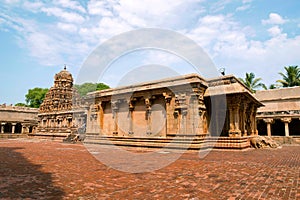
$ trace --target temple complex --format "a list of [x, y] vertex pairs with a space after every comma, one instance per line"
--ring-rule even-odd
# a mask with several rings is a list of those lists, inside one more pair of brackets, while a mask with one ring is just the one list
[[0, 116], [1, 130], [1, 134], [5, 134], [9, 133], [14, 134], [19, 134], [24, 133], [24, 134], [37, 132], [36, 131], [37, 123], [37, 117], [38, 109], [25, 107], [15, 106], [4, 104], [0, 105]]
[[107, 138], [115, 144], [123, 146], [163, 147], [167, 143], [174, 141], [172, 148], [186, 148], [199, 149], [205, 147], [211, 147], [223, 149], [244, 149], [250, 147], [249, 138], [259, 135], [276, 136], [300, 136], [300, 87], [287, 88], [259, 91], [254, 94], [238, 79], [232, 75], [221, 76], [213, 79], [205, 79], [197, 74], [191, 74], [121, 87], [92, 92], [81, 98], [73, 85], [73, 77], [65, 68], [54, 76], [54, 84], [47, 93], [43, 102], [38, 110], [29, 108], [0, 105], [0, 111], [1, 133], [24, 133], [35, 136], [50, 137], [65, 137], [73, 133], [78, 133], [79, 127], [86, 132], [86, 143], [100, 144], [107, 145]]
[[38, 122], [38, 127], [37, 131], [39, 135], [44, 135], [67, 136], [69, 133], [74, 132], [85, 123], [84, 108], [81, 107], [81, 99], [77, 91], [73, 86], [73, 78], [71, 74], [67, 71], [65, 67], [61, 72], [57, 73], [54, 77], [54, 84], [47, 93], [43, 102], [40, 107], [38, 114], [39, 121]]

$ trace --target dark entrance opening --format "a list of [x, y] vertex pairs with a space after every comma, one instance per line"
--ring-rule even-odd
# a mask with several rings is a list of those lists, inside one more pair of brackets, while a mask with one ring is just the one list
[[15, 133], [21, 133], [22, 129], [22, 127], [21, 123], [17, 123], [15, 127]]
[[289, 124], [289, 134], [291, 135], [295, 135], [299, 136], [300, 134], [300, 120], [298, 119], [292, 119], [292, 120]]
[[279, 119], [275, 119], [274, 122], [275, 123], [271, 125], [271, 132], [272, 136], [285, 136], [285, 126], [283, 122]]
[[266, 136], [267, 134], [267, 122], [266, 124], [264, 120], [258, 120], [257, 124], [257, 128], [259, 135]]
[[12, 131], [12, 124], [10, 123], [6, 123], [4, 126], [4, 133], [11, 133]]

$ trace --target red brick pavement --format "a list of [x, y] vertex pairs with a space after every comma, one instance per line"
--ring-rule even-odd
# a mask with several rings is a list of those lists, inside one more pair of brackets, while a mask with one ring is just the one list
[[271, 150], [254, 150], [239, 152], [229, 152], [211, 151], [204, 159], [200, 159], [197, 153], [191, 152], [183, 154], [177, 161], [166, 167], [153, 172], [133, 174], [118, 171], [108, 167], [97, 160], [80, 144], [66, 144], [58, 142], [22, 139], [24, 140], [0, 140], [0, 199], [7, 199], [126, 199], [243, 199], [300, 199], [300, 146], [286, 146], [281, 149]]

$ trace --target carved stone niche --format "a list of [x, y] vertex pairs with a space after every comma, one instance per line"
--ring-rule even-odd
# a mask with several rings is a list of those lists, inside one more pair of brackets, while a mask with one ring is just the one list
[[170, 103], [171, 99], [172, 99], [172, 95], [166, 92], [164, 92], [163, 95], [165, 97], [166, 103]]
[[179, 95], [175, 95], [175, 108], [176, 110], [187, 109], [186, 99], [186, 95], [185, 94], [181, 94]]

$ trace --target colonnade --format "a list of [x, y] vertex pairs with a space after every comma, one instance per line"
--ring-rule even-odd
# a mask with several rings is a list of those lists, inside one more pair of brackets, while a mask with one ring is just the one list
[[[36, 125], [28, 124], [29, 123], [15, 122], [1, 122], [0, 125], [1, 126], [0, 129], [1, 134], [8, 133], [16, 134], [17, 133], [30, 133], [35, 132], [36, 128]], [[4, 130], [7, 129], [4, 127], [7, 127], [8, 130]]]
[[[283, 118], [279, 118], [284, 124], [284, 135], [286, 136], [290, 136], [289, 127], [289, 125], [292, 120], [292, 118], [290, 117], [281, 117]], [[275, 123], [275, 119], [273, 118], [263, 118], [262, 120], [266, 123], [267, 127], [267, 136], [272, 136], [272, 130], [271, 125]], [[300, 118], [299, 119], [300, 121]]]

